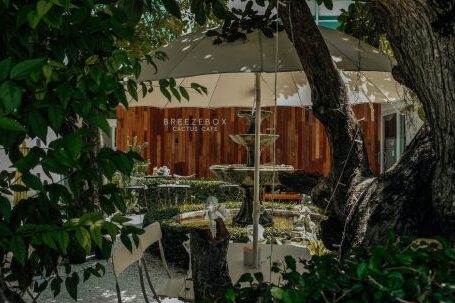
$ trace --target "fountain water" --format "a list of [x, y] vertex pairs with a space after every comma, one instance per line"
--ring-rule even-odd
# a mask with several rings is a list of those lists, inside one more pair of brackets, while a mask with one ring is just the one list
[[[247, 159], [246, 164], [234, 164], [212, 165], [209, 169], [221, 180], [231, 183], [240, 185], [243, 189], [245, 193], [245, 198], [238, 214], [233, 219], [234, 224], [244, 226], [253, 224], [253, 197], [254, 175], [254, 166], [255, 116], [255, 111], [250, 111], [246, 110], [237, 112], [238, 117], [249, 119], [249, 127], [247, 133], [243, 134], [230, 135], [230, 138], [236, 143], [245, 147], [247, 151]], [[277, 175], [281, 172], [291, 172], [295, 169], [289, 165], [280, 165], [268, 164], [260, 166], [260, 186], [275, 185], [279, 184], [278, 178], [274, 178], [276, 172]], [[260, 143], [261, 151], [275, 141], [280, 135], [268, 134], [260, 134]], [[264, 208], [260, 212], [259, 223], [264, 226], [268, 226], [274, 223], [272, 217]], [[261, 119], [269, 118], [273, 112], [261, 110]]]

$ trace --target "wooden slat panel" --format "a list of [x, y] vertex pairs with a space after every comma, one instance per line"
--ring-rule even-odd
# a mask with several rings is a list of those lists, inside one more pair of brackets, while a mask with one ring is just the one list
[[[184, 175], [196, 173], [198, 177], [214, 177], [209, 170], [210, 165], [215, 164], [244, 163], [246, 159], [245, 149], [231, 141], [228, 134], [246, 133], [247, 127], [246, 120], [237, 117], [236, 113], [240, 108], [208, 109], [191, 108], [171, 109], [142, 108], [136, 107], [128, 110], [118, 108], [117, 113], [118, 119], [117, 140], [117, 148], [121, 150], [127, 150], [127, 137], [131, 141], [134, 136], [138, 136], [139, 145], [145, 141], [150, 144], [143, 152], [142, 156], [150, 161], [150, 173], [155, 166], [167, 165], [175, 173]], [[277, 107], [276, 112], [276, 133], [281, 136], [276, 142], [276, 163], [281, 164], [289, 164], [306, 171], [326, 175], [330, 172], [330, 148], [323, 125], [312, 115], [311, 110], [297, 108]], [[354, 105], [354, 111], [358, 119], [365, 118], [360, 124], [364, 137], [371, 168], [374, 173], [379, 173], [378, 155], [380, 144], [379, 122], [380, 116], [380, 105], [372, 105], [374, 113], [368, 104]], [[202, 126], [189, 126], [195, 127], [197, 131], [189, 132], [175, 131], [169, 126], [164, 126], [163, 119], [226, 119], [226, 125], [219, 125], [216, 132], [202, 132]], [[272, 152], [270, 148], [262, 153], [262, 163], [272, 162]], [[267, 128], [273, 127], [273, 115], [269, 120], [264, 122], [262, 131], [266, 132]]]

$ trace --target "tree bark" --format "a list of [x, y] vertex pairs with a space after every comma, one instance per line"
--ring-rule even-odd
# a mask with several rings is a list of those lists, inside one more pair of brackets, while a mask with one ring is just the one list
[[352, 247], [356, 247], [381, 240], [391, 227], [398, 235], [409, 235], [430, 236], [441, 233], [430, 201], [432, 196], [431, 183], [436, 162], [436, 154], [433, 148], [429, 126], [424, 125], [405, 151], [397, 164], [379, 177], [366, 179], [356, 186], [352, 187], [350, 193], [350, 199], [355, 201], [346, 220], [341, 249], [342, 255], [346, 256]]
[[[370, 0], [387, 35], [399, 66], [401, 77], [405, 79], [405, 84], [414, 91], [422, 103], [429, 123], [437, 158], [432, 185], [433, 193], [431, 199], [434, 213], [446, 235], [455, 235], [455, 71], [455, 35], [453, 28], [454, 18], [444, 19], [447, 14], [455, 11], [455, 0], [438, 1], [434, 0], [416, 0], [412, 1], [400, 0]], [[442, 21], [453, 30], [448, 32], [441, 30], [438, 24]]]
[[192, 231], [190, 236], [192, 275], [195, 302], [217, 302], [217, 299], [221, 299], [222, 291], [227, 287], [232, 285], [227, 266], [227, 252], [229, 244], [229, 233], [225, 227], [224, 222], [220, 219], [216, 219], [217, 233], [217, 237], [213, 239], [210, 230], [206, 229], [204, 230]]
[[[312, 191], [312, 198], [315, 203], [328, 211], [327, 215], [332, 218], [331, 222], [343, 222], [348, 213], [348, 193], [354, 179], [371, 176], [366, 152], [360, 127], [349, 103], [346, 88], [334, 63], [328, 49], [305, 1], [289, 0], [286, 7], [280, 5], [279, 14], [282, 19], [286, 31], [289, 37], [295, 37], [293, 42], [311, 87], [312, 101], [312, 109], [315, 116], [324, 126], [330, 144], [331, 164], [331, 173], [327, 179], [323, 179]], [[341, 238], [342, 225], [332, 228], [340, 233], [336, 238]]]
[[[333, 63], [324, 41], [305, 2], [296, 0], [289, 0], [286, 7], [280, 7], [279, 13], [289, 37], [296, 37], [294, 44], [312, 89], [313, 112], [325, 127], [331, 147], [332, 169], [330, 176], [325, 182], [320, 182], [313, 191], [313, 201], [317, 204], [328, 207], [331, 225], [339, 223], [343, 231], [342, 254], [346, 255], [353, 247], [382, 239], [387, 229], [394, 229], [398, 234], [433, 235], [443, 232], [449, 236], [455, 234], [455, 118], [455, 44], [453, 32], [445, 35], [434, 28], [439, 16], [447, 16], [446, 12], [455, 8], [454, 0], [442, 4], [429, 0], [370, 0], [379, 14], [399, 64], [392, 72], [396, 79], [413, 90], [422, 101], [428, 120], [428, 125], [423, 128], [406, 150], [399, 162], [389, 171], [378, 177], [372, 177], [369, 170], [364, 146], [357, 123], [349, 106], [345, 88]], [[337, 230], [336, 226], [330, 226], [332, 231]], [[327, 206], [327, 193], [332, 193], [329, 197]], [[335, 234], [331, 239], [338, 239]]]

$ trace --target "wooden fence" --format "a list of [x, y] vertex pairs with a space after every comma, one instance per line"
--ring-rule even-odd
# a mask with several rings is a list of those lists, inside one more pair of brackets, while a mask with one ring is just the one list
[[[139, 143], [148, 142], [148, 146], [144, 151], [142, 156], [150, 161], [150, 173], [155, 166], [168, 166], [173, 173], [184, 175], [195, 174], [199, 177], [214, 177], [209, 170], [210, 165], [221, 164], [246, 163], [246, 153], [243, 147], [236, 144], [229, 138], [230, 134], [245, 133], [247, 126], [247, 120], [237, 117], [236, 113], [240, 108], [204, 109], [197, 108], [161, 109], [146, 107], [136, 107], [128, 110], [120, 107], [117, 111], [118, 121], [116, 135], [117, 148], [121, 150], [127, 150], [127, 138], [137, 137]], [[278, 107], [275, 114], [269, 119], [264, 121], [262, 131], [267, 132], [273, 125], [273, 119], [276, 118], [276, 133], [280, 135], [276, 143], [276, 163], [293, 165], [297, 169], [327, 175], [330, 170], [330, 148], [323, 126], [313, 115], [311, 110], [300, 108]], [[375, 173], [379, 173], [378, 155], [380, 144], [379, 122], [380, 114], [380, 106], [376, 104], [371, 107], [367, 104], [352, 106], [358, 119], [365, 118], [360, 122], [365, 140], [371, 168]], [[272, 149], [263, 150], [262, 157], [262, 163], [272, 162]]]

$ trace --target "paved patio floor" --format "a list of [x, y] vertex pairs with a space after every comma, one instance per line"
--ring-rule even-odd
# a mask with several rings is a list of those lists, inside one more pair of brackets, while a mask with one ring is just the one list
[[[78, 288], [78, 298], [77, 302], [96, 303], [118, 303], [115, 288], [115, 281], [112, 268], [112, 264], [105, 261], [99, 262], [105, 266], [106, 272], [102, 278], [92, 277], [83, 284], [81, 274], [80, 277], [81, 281]], [[125, 303], [134, 303], [145, 302], [142, 293], [139, 282], [138, 268], [134, 264], [123, 272], [119, 278], [119, 283], [122, 295], [122, 301]], [[157, 289], [167, 276], [161, 261], [158, 257], [146, 254], [145, 258], [147, 263], [152, 282]], [[60, 294], [55, 299], [49, 287], [42, 293], [37, 302], [40, 303], [74, 303], [75, 301], [69, 296], [63, 283], [62, 284], [62, 289]], [[183, 275], [183, 270], [179, 268], [175, 268], [171, 266], [170, 269], [176, 278]], [[95, 262], [95, 260], [86, 264], [73, 266], [74, 270], [78, 271]], [[146, 284], [150, 302], [154, 301], [153, 295]], [[32, 302], [31, 297], [26, 297], [26, 302]]]

